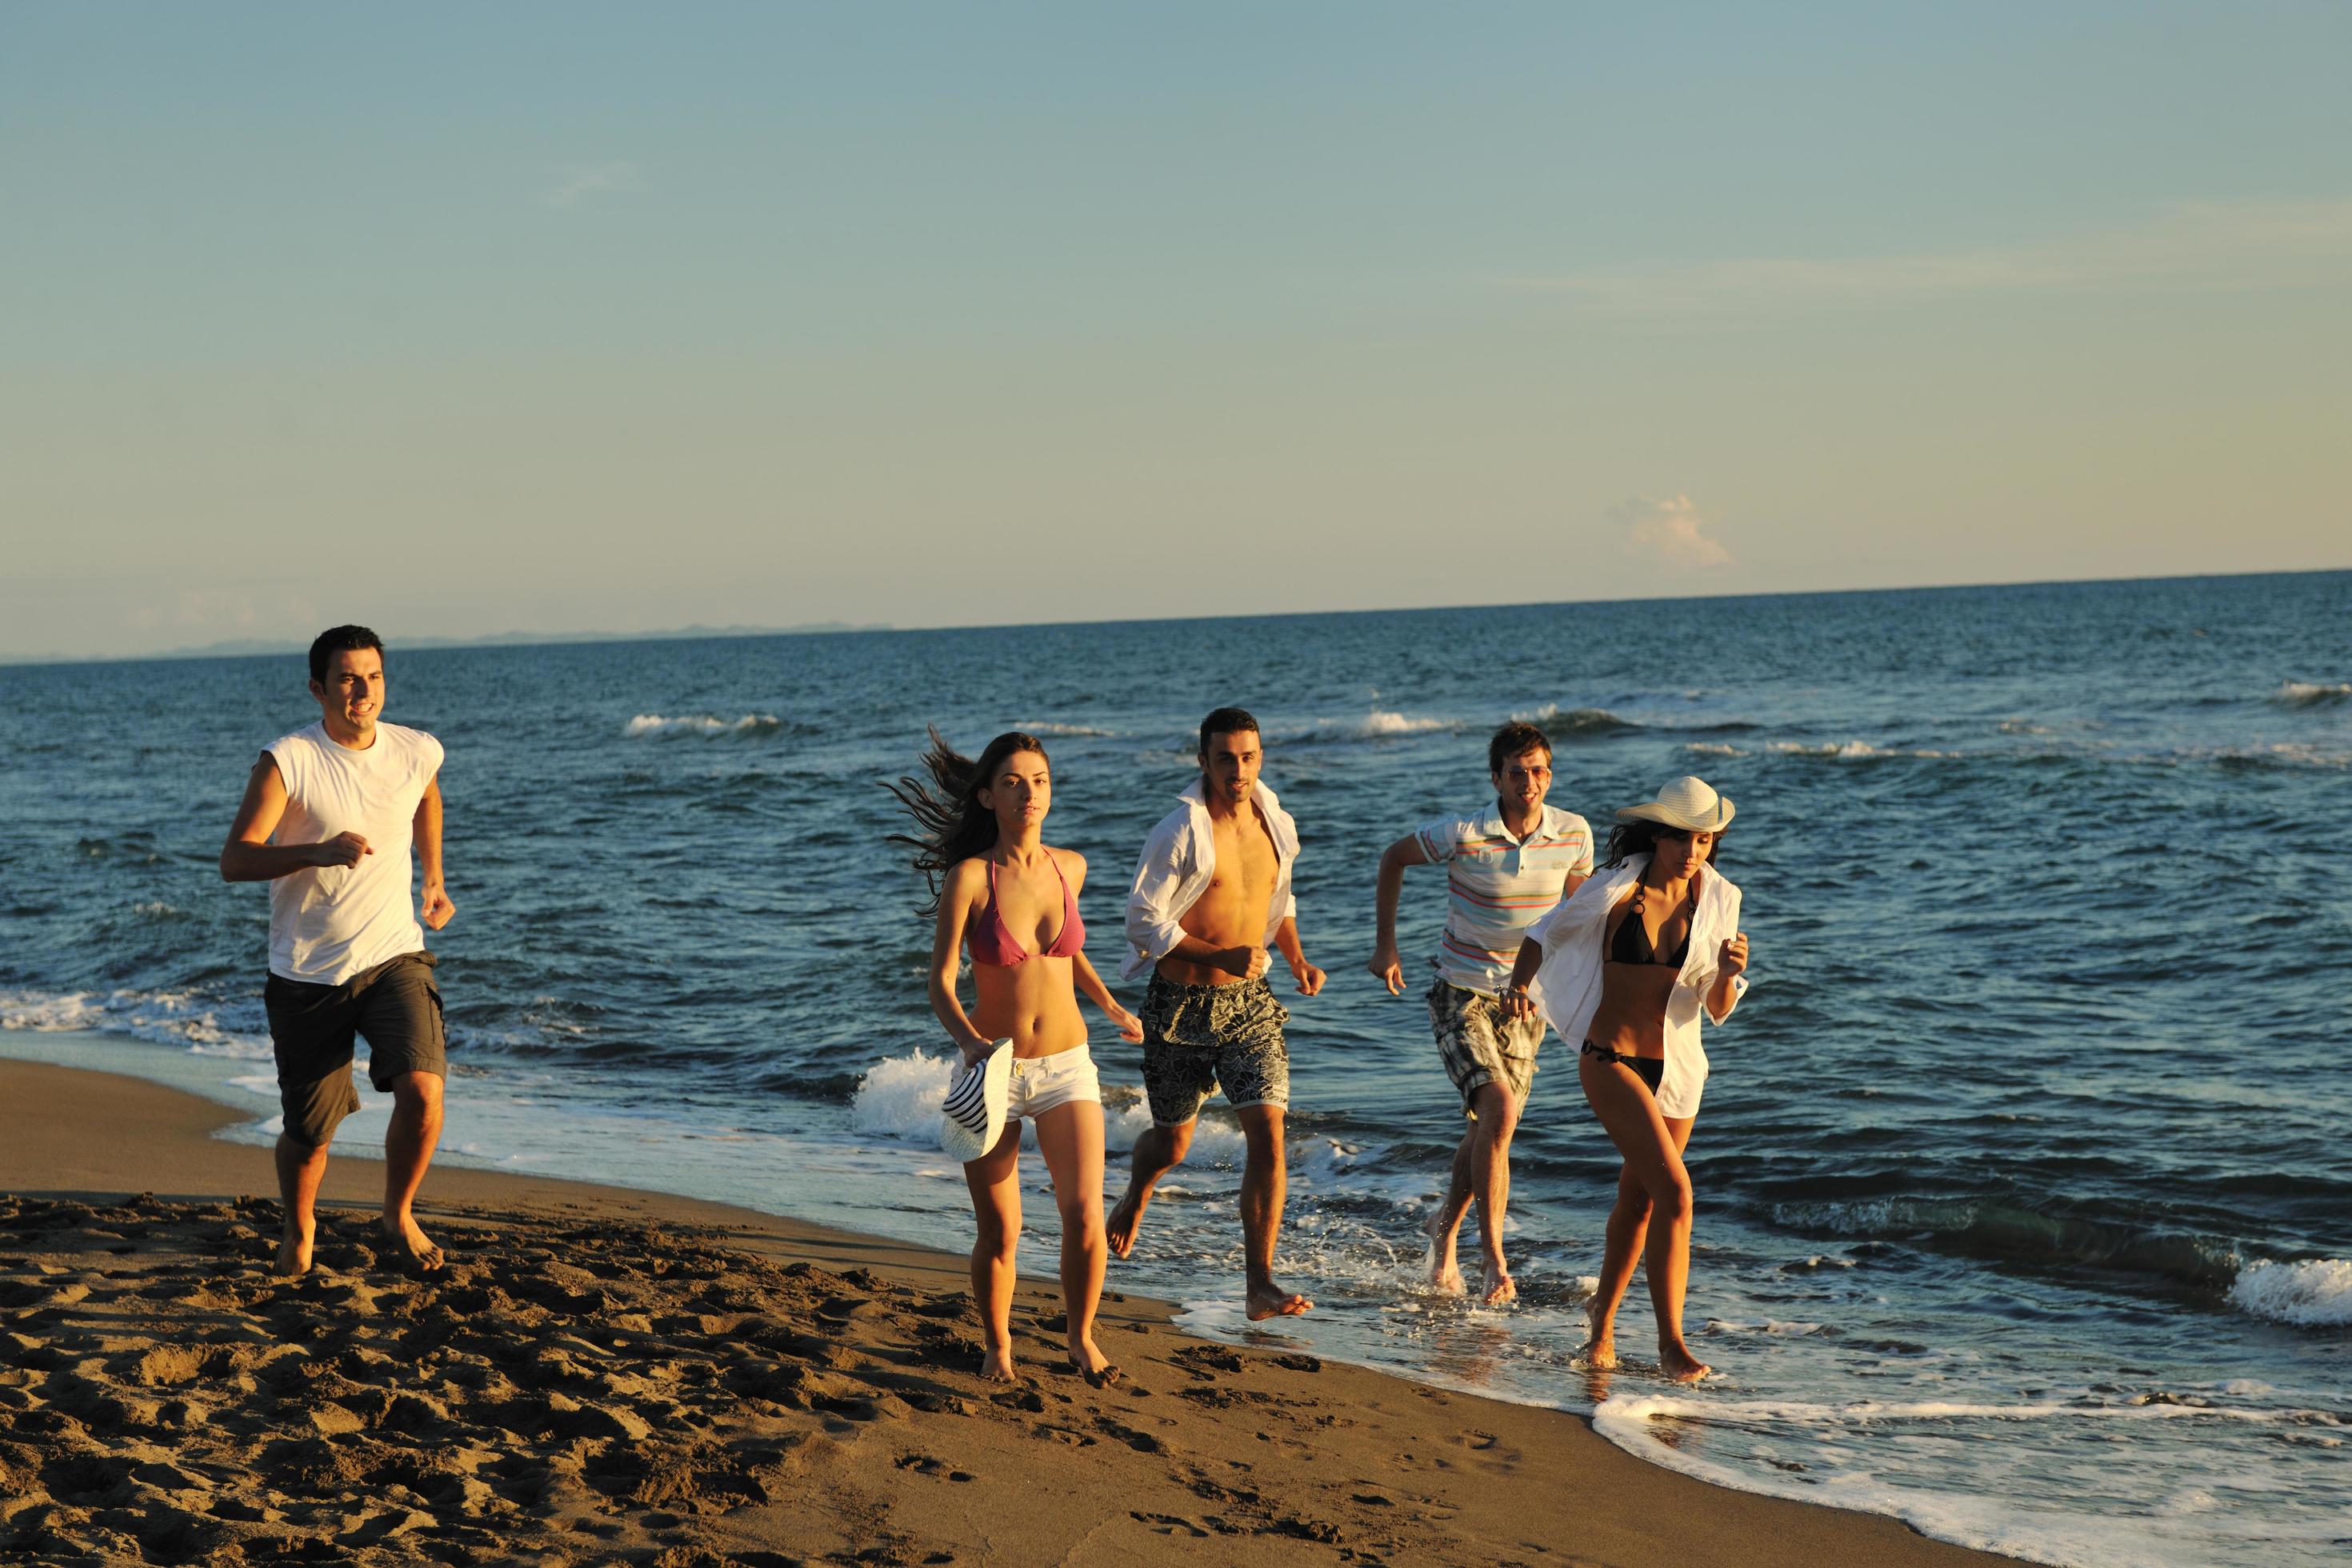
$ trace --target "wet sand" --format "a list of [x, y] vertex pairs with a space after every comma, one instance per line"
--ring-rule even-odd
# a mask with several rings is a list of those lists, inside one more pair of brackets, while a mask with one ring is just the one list
[[677, 1568], [804, 1563], [1515, 1563], [1915, 1565], [2004, 1561], [1926, 1540], [1894, 1521], [1718, 1489], [1631, 1458], [1570, 1415], [1494, 1403], [1298, 1354], [1236, 1350], [1175, 1332], [1160, 1302], [1108, 1300], [1097, 1340], [1128, 1379], [1099, 1392], [1063, 1369], [1058, 1291], [1024, 1279], [1013, 1327], [1033, 1381], [1013, 1391], [982, 1382], [962, 1258], [685, 1198], [446, 1167], [428, 1178], [419, 1215], [450, 1260], [438, 1275], [412, 1277], [375, 1246], [380, 1162], [338, 1158], [323, 1189], [317, 1269], [291, 1282], [268, 1272], [279, 1222], [268, 1151], [212, 1139], [235, 1112], [166, 1087], [71, 1068], [0, 1060], [0, 1557], [87, 1563], [648, 1563]]

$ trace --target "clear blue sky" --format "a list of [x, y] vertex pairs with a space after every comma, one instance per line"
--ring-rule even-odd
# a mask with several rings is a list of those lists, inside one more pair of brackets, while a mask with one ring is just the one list
[[0, 654], [132, 652], [362, 620], [405, 636], [844, 619], [929, 625], [2352, 565], [2352, 8], [2342, 5], [1591, 6], [1558, 5], [102, 6], [15, 3], [0, 19]]

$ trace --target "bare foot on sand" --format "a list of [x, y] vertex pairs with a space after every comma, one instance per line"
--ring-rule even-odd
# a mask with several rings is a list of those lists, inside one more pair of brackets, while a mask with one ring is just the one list
[[1612, 1369], [1618, 1364], [1613, 1344], [1613, 1314], [1605, 1319], [1598, 1315], [1597, 1302], [1588, 1305], [1586, 1311], [1589, 1337], [1586, 1359], [1589, 1366], [1595, 1369]]
[[312, 1265], [316, 1225], [299, 1231], [290, 1222], [286, 1228], [277, 1253], [274, 1270], [278, 1276], [298, 1277], [308, 1272]]
[[1009, 1384], [1018, 1384], [1026, 1381], [1015, 1367], [1011, 1351], [1003, 1352], [988, 1351], [983, 1352], [980, 1373], [982, 1379]]
[[1124, 1376], [1121, 1369], [1110, 1363], [1088, 1336], [1069, 1342], [1069, 1359], [1072, 1369], [1079, 1373], [1089, 1386], [1099, 1389], [1118, 1386]]
[[1448, 1295], [1465, 1294], [1465, 1285], [1458, 1266], [1455, 1245], [1457, 1230], [1441, 1231], [1441, 1215], [1433, 1212], [1423, 1227], [1431, 1243], [1429, 1285], [1433, 1291]]
[[416, 1273], [431, 1273], [443, 1268], [446, 1259], [442, 1250], [429, 1240], [411, 1215], [403, 1216], [397, 1226], [388, 1218], [380, 1226], [383, 1241], [393, 1249], [396, 1259]]
[[1696, 1384], [1709, 1375], [1712, 1368], [1692, 1356], [1685, 1346], [1677, 1345], [1669, 1347], [1662, 1344], [1660, 1354], [1661, 1371], [1672, 1381], [1684, 1384]]
[[1484, 1305], [1499, 1306], [1516, 1300], [1517, 1293], [1515, 1281], [1506, 1269], [1498, 1266], [1489, 1265], [1485, 1279]]
[[1106, 1239], [1110, 1253], [1118, 1258], [1126, 1259], [1132, 1250], [1148, 1198], [1139, 1199], [1130, 1192], [1120, 1199], [1106, 1217]]
[[1301, 1315], [1312, 1309], [1312, 1301], [1301, 1294], [1286, 1290], [1269, 1280], [1263, 1284], [1250, 1286], [1245, 1292], [1246, 1314], [1249, 1321], [1255, 1321], [1279, 1316]]

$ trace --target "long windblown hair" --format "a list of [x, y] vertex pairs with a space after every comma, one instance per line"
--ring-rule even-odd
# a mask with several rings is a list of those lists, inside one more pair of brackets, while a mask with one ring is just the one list
[[[1619, 822], [1612, 828], [1606, 847], [1605, 868], [1622, 865], [1631, 856], [1653, 854], [1658, 838], [1663, 831], [1682, 831], [1654, 821], [1637, 819]], [[1702, 864], [1710, 868], [1717, 867], [1724, 834], [1715, 829], [1715, 837]]]
[[989, 742], [976, 761], [956, 752], [934, 725], [929, 731], [931, 742], [919, 763], [929, 782], [910, 775], [883, 785], [912, 817], [916, 832], [888, 836], [888, 841], [912, 849], [914, 867], [925, 875], [932, 895], [921, 911], [927, 918], [937, 914], [946, 871], [958, 862], [990, 851], [1000, 834], [994, 814], [979, 802], [979, 793], [992, 781], [1007, 756], [1027, 751], [1046, 758], [1045, 746], [1033, 735], [1017, 731], [1003, 733]]

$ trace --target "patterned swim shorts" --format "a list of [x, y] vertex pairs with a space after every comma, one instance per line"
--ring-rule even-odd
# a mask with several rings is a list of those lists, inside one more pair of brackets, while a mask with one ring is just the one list
[[1519, 1020], [1509, 1019], [1498, 999], [1458, 987], [1442, 979], [1434, 982], [1427, 998], [1434, 1037], [1448, 1075], [1461, 1094], [1465, 1116], [1475, 1117], [1473, 1099], [1475, 1089], [1490, 1083], [1501, 1084], [1516, 1101], [1524, 1101], [1530, 1089], [1546, 1026], [1540, 1015]]
[[1259, 1105], [1288, 1106], [1289, 1069], [1282, 1029], [1289, 1016], [1263, 979], [1222, 985], [1181, 985], [1154, 974], [1149, 983], [1140, 1016], [1144, 1026], [1143, 1068], [1146, 1093], [1155, 1126], [1172, 1127], [1194, 1121], [1211, 1090], [1220, 1086], [1235, 1109]]

